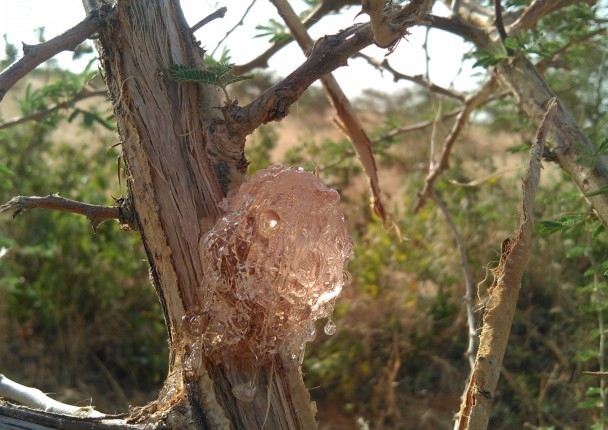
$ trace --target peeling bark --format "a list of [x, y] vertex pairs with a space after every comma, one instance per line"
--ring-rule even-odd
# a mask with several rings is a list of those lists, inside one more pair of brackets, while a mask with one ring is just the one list
[[488, 291], [489, 298], [484, 310], [483, 323], [475, 364], [462, 403], [456, 429], [461, 430], [484, 430], [488, 427], [489, 415], [493, 405], [497, 385], [501, 370], [519, 294], [523, 273], [527, 265], [533, 228], [533, 209], [536, 192], [540, 179], [541, 159], [546, 135], [557, 109], [557, 100], [552, 98], [537, 134], [536, 142], [531, 148], [529, 165], [522, 182], [522, 203], [519, 227], [515, 235], [507, 238], [503, 241], [499, 264], [492, 271], [494, 280]]

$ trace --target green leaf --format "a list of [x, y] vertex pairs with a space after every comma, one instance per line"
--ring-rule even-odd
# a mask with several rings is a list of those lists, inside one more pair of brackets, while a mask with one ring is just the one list
[[520, 45], [518, 40], [517, 39], [508, 37], [504, 41], [504, 46], [509, 49], [513, 49], [514, 50], [519, 49]]
[[473, 53], [472, 56], [478, 60], [473, 64], [473, 68], [478, 67], [490, 67], [495, 65], [509, 58], [503, 54], [497, 54], [496, 52], [488, 50], [480, 50]]
[[243, 75], [237, 76], [230, 73], [232, 65], [224, 62], [218, 62], [209, 66], [209, 70], [198, 69], [183, 65], [171, 65], [169, 68], [170, 77], [174, 80], [180, 82], [186, 82], [201, 83], [213, 85], [220, 87], [223, 91], [226, 97], [229, 98], [226, 88], [229, 84], [253, 78], [253, 75]]
[[508, 148], [507, 147], [506, 152], [512, 153], [516, 153], [521, 152], [528, 151], [530, 150], [530, 146], [526, 144], [519, 144], [521, 145], [516, 145]]
[[594, 191], [587, 194], [585, 195], [588, 197], [590, 197], [608, 193], [608, 184], [607, 184], [603, 186]]
[[177, 82], [188, 82], [203, 83], [221, 86], [221, 83], [218, 75], [210, 71], [190, 67], [182, 65], [173, 65], [169, 67], [170, 77]]
[[577, 213], [563, 216], [556, 220], [546, 220], [540, 221], [538, 229], [539, 233], [545, 235], [551, 234], [562, 230], [566, 230], [585, 221], [588, 217], [588, 213]]

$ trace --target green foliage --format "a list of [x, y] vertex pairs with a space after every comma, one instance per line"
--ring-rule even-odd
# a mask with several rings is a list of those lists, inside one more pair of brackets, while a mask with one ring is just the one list
[[171, 65], [169, 68], [170, 75], [173, 80], [180, 82], [200, 83], [218, 86], [222, 89], [227, 99], [229, 99], [228, 93], [226, 87], [231, 84], [241, 81], [253, 78], [253, 75], [246, 75], [236, 76], [230, 72], [233, 65], [221, 62], [218, 62], [209, 66], [208, 70], [198, 69], [183, 65]]
[[[154, 390], [162, 381], [166, 371], [166, 333], [160, 308], [153, 290], [149, 285], [145, 255], [136, 233], [119, 231], [116, 224], [108, 222], [99, 226], [95, 234], [85, 218], [70, 214], [30, 209], [12, 221], [5, 215], [0, 220], [0, 314], [7, 316], [0, 321], [4, 344], [0, 359], [0, 368], [24, 383], [55, 391], [57, 387], [88, 387], [89, 393], [95, 393], [97, 405], [110, 410], [125, 409], [127, 404], [104, 404], [102, 393], [112, 393], [117, 379], [130, 395], [137, 390]], [[97, 204], [114, 204], [111, 195], [121, 195], [116, 174], [116, 150], [108, 150], [112, 137], [103, 137], [101, 121], [94, 121], [89, 129], [95, 137], [72, 145], [52, 138], [57, 127], [63, 124], [69, 113], [55, 112], [40, 121], [0, 131], [0, 201], [5, 202], [15, 195], [43, 195], [55, 191], [66, 197]], [[73, 94], [87, 76], [62, 72], [51, 85], [38, 89], [28, 85], [18, 104], [23, 115], [34, 113]]]
[[286, 28], [284, 24], [274, 19], [270, 19], [268, 24], [264, 25], [260, 24], [254, 28], [260, 32], [254, 36], [255, 38], [270, 37], [269, 42], [274, 43], [281, 43], [291, 38], [291, 34], [289, 32]]
[[8, 39], [8, 35], [5, 33], [3, 37], [5, 44], [5, 57], [0, 62], [0, 71], [1, 71], [17, 60], [18, 53], [18, 49], [14, 44], [10, 43]]

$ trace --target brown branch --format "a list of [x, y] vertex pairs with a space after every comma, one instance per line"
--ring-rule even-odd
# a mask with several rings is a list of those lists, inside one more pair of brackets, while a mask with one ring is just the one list
[[119, 200], [119, 206], [100, 206], [76, 201], [61, 197], [57, 193], [46, 196], [21, 196], [13, 197], [11, 200], [0, 206], [0, 212], [11, 212], [14, 219], [21, 212], [26, 209], [47, 209], [73, 213], [83, 215], [90, 221], [94, 229], [100, 224], [105, 221], [114, 219], [118, 220], [121, 224], [127, 224], [127, 219], [121, 209], [121, 205], [122, 201]]
[[[371, 193], [371, 205], [374, 213], [386, 223], [387, 217], [382, 202], [376, 163], [371, 147], [371, 142], [353, 108], [332, 74], [321, 76], [322, 83], [337, 113], [340, 122], [340, 126], [346, 133], [360, 159], [370, 183]], [[303, 51], [309, 51], [313, 46], [313, 42], [306, 29], [286, 0], [271, 0], [277, 9]]]
[[[501, 0], [493, 0], [494, 4], [495, 26], [502, 42], [504, 43], [508, 36], [505, 30], [502, 14], [502, 9]], [[513, 50], [510, 48], [506, 48], [506, 51], [509, 56], [513, 55]]]
[[395, 70], [390, 64], [387, 59], [380, 61], [362, 53], [357, 53], [355, 57], [363, 58], [371, 65], [380, 70], [385, 70], [392, 74], [394, 83], [400, 80], [405, 80], [410, 81], [428, 89], [429, 91], [444, 95], [464, 102], [466, 98], [464, 94], [458, 92], [435, 84], [426, 79], [421, 75], [406, 75]]
[[495, 398], [495, 394], [519, 293], [522, 278], [528, 259], [533, 227], [533, 209], [536, 192], [540, 180], [541, 158], [543, 151], [544, 141], [557, 109], [557, 102], [555, 98], [549, 102], [548, 107], [537, 133], [536, 141], [531, 149], [529, 165], [522, 182], [522, 202], [519, 228], [514, 236], [509, 237], [503, 241], [499, 264], [492, 272], [494, 280], [488, 291], [489, 297], [483, 317], [483, 324], [475, 366], [463, 399], [456, 429], [462, 430], [479, 430], [487, 428], [490, 413]]
[[[262, 54], [247, 63], [241, 65], [237, 65], [232, 68], [232, 72], [237, 75], [245, 74], [256, 68], [267, 68], [269, 59], [283, 48], [293, 41], [292, 35], [289, 36], [276, 42]], [[359, 4], [359, 0], [324, 0], [303, 20], [303, 24], [307, 29], [319, 22], [322, 17], [332, 11], [336, 11], [345, 6]]]
[[[534, 0], [521, 14], [514, 23], [507, 27], [506, 31], [508, 35], [513, 35], [521, 31], [525, 31], [535, 27], [540, 19], [553, 12], [566, 7], [577, 3], [581, 3], [581, 0], [553, 0], [549, 1], [543, 0]], [[582, 2], [592, 5], [598, 1], [596, 0], [583, 0]]]
[[449, 158], [453, 147], [462, 129], [467, 122], [471, 113], [485, 101], [496, 87], [496, 81], [492, 78], [474, 95], [467, 97], [464, 106], [444, 143], [439, 162], [434, 165], [432, 163], [429, 173], [426, 178], [424, 187], [418, 194], [418, 198], [414, 208], [414, 212], [418, 212], [424, 205], [428, 197], [430, 197], [435, 181], [443, 172], [449, 168]]
[[72, 99], [53, 105], [47, 109], [23, 116], [12, 119], [0, 124], [0, 130], [8, 128], [30, 121], [38, 121], [54, 112], [62, 109], [71, 107], [77, 102], [87, 98], [99, 96], [107, 96], [107, 89], [99, 90], [91, 90], [84, 86]]
[[[356, 24], [334, 35], [327, 35], [317, 40], [309, 51], [307, 60], [299, 67], [282, 81], [267, 90], [247, 106], [241, 108], [235, 105], [227, 107], [228, 113], [227, 118], [232, 134], [244, 137], [254, 131], [259, 125], [284, 118], [289, 112], [289, 108], [314, 81], [340, 67], [347, 65], [347, 60], [355, 54], [373, 43], [373, 35], [369, 24]], [[405, 35], [409, 27], [416, 24], [412, 21], [406, 21], [401, 28], [401, 34]]]
[[99, 22], [108, 18], [113, 10], [110, 6], [105, 6], [90, 14], [81, 22], [64, 33], [48, 41], [35, 45], [29, 45], [23, 44], [24, 56], [12, 65], [0, 75], [0, 103], [8, 91], [21, 79], [39, 65], [61, 52], [67, 50], [73, 50], [81, 43], [97, 31]]
[[211, 22], [216, 19], [222, 18], [224, 17], [226, 12], [227, 12], [227, 8], [224, 6], [215, 11], [204, 18], [193, 26], [192, 26], [190, 31], [195, 32], [207, 24]]
[[426, 16], [430, 9], [433, 2], [428, 0], [411, 0], [406, 6], [399, 6], [390, 2], [386, 5], [384, 0], [363, 0], [361, 3], [362, 7], [362, 11], [370, 16], [370, 22], [373, 34], [374, 42], [379, 47], [389, 49], [389, 53], [393, 51], [396, 45], [403, 35], [401, 28], [407, 23], [417, 24]]
[[459, 36], [468, 41], [476, 43], [485, 39], [486, 35], [485, 31], [482, 29], [466, 23], [454, 17], [447, 18], [431, 14], [430, 13], [420, 25], [427, 25], [433, 28], [439, 29]]

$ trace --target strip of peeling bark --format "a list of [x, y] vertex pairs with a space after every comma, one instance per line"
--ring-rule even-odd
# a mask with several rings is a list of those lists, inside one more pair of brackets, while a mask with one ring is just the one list
[[483, 318], [483, 325], [475, 365], [461, 407], [457, 429], [462, 430], [484, 430], [488, 427], [489, 415], [491, 410], [515, 311], [523, 274], [527, 265], [533, 228], [533, 211], [536, 192], [540, 179], [541, 159], [545, 137], [557, 110], [557, 100], [552, 98], [539, 128], [536, 141], [531, 149], [529, 165], [522, 182], [522, 203], [519, 228], [514, 236], [509, 237], [503, 241], [499, 264], [492, 272], [494, 280], [488, 291], [489, 296]]

